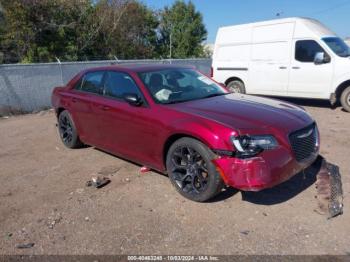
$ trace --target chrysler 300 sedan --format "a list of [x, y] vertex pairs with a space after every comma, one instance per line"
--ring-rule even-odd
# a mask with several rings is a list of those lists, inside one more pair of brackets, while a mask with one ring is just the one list
[[55, 88], [52, 95], [52, 103], [57, 114], [59, 135], [62, 141], [67, 148], [76, 148], [84, 145], [90, 145], [149, 168], [168, 174], [170, 181], [181, 195], [195, 201], [206, 201], [220, 192], [225, 185], [247, 191], [258, 191], [281, 183], [312, 164], [318, 155], [319, 147], [319, 134], [315, 121], [301, 108], [292, 104], [276, 100], [239, 94], [230, 94], [224, 87], [192, 68], [167, 65], [119, 65], [85, 70], [74, 77], [66, 86]]

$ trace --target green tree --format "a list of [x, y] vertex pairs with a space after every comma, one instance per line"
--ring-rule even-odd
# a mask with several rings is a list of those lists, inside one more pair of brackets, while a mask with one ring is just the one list
[[95, 52], [110, 58], [116, 57], [119, 59], [131, 59], [150, 58], [154, 57], [157, 37], [156, 30], [158, 26], [158, 21], [154, 12], [138, 1], [130, 0], [102, 0], [96, 4], [96, 13], [99, 18], [99, 32], [95, 35], [99, 40], [93, 45]]
[[[180, 1], [175, 2], [173, 6], [164, 8], [164, 10], [155, 12], [138, 0], [0, 0], [0, 62], [10, 63], [51, 62], [58, 58], [62, 61], [105, 59], [133, 59], [167, 57], [172, 46], [172, 57], [181, 58], [203, 56], [205, 52], [201, 44], [206, 37], [206, 31], [202, 21], [202, 17], [191, 2], [187, 3]], [[170, 46], [170, 38], [172, 42]]]
[[5, 25], [4, 12], [3, 8], [1, 4], [1, 1], [0, 4], [0, 64], [4, 62], [4, 54], [1, 49], [2, 44], [3, 40], [4, 31]]
[[121, 59], [140, 58], [151, 58], [155, 56], [155, 48], [157, 41], [156, 30], [158, 26], [158, 20], [154, 12], [141, 3], [135, 0], [17, 0], [0, 0], [4, 8], [4, 25], [0, 31], [1, 51], [6, 55], [5, 62], [45, 62], [56, 61], [57, 56], [61, 61], [104, 59], [117, 57]]
[[46, 62], [55, 61], [58, 56], [64, 60], [76, 60], [79, 49], [77, 43], [79, 28], [84, 25], [82, 18], [86, 17], [91, 13], [92, 7], [90, 0], [0, 0], [4, 9], [5, 28], [1, 34], [1, 43], [2, 51], [6, 54], [5, 59], [6, 62]]
[[202, 14], [196, 10], [194, 5], [190, 0], [188, 3], [178, 0], [170, 7], [165, 7], [163, 11], [160, 13], [159, 42], [158, 44], [159, 52], [163, 57], [170, 57], [170, 51], [172, 58], [179, 58], [200, 57], [204, 55], [204, 51], [202, 43], [207, 38], [207, 32], [203, 22]]

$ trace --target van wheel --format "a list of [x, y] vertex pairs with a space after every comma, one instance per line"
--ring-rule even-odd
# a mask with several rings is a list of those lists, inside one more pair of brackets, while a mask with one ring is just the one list
[[350, 112], [350, 86], [348, 87], [342, 92], [340, 100], [342, 106], [345, 111]]
[[230, 81], [227, 85], [227, 88], [230, 92], [235, 93], [240, 93], [244, 94], [246, 93], [244, 83], [242, 81], [238, 80], [232, 80], [234, 81]]

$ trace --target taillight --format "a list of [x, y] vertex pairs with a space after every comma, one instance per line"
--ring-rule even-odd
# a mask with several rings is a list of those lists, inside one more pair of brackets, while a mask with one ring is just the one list
[[211, 67], [210, 72], [210, 77], [212, 78], [214, 76], [213, 73], [213, 67]]

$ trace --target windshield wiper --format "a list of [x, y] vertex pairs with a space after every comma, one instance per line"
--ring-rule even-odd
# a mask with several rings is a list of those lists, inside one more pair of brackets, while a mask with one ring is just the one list
[[215, 94], [211, 94], [203, 97], [199, 97], [194, 99], [182, 100], [176, 100], [168, 102], [162, 103], [163, 104], [173, 104], [185, 102], [197, 100], [213, 97], [224, 95], [226, 95], [229, 93], [217, 93]]
[[163, 103], [161, 103], [165, 105], [172, 104], [180, 103], [189, 101], [191, 100], [174, 100], [176, 101], [172, 101]]

